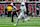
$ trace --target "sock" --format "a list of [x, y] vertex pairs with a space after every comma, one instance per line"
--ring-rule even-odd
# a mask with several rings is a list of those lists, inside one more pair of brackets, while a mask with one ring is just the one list
[[27, 19], [25, 19], [26, 22], [29, 18], [28, 16]]
[[16, 12], [17, 14], [18, 17], [18, 12]]
[[26, 18], [29, 19], [29, 17]]
[[25, 19], [26, 22], [28, 19]]
[[17, 19], [16, 26], [18, 23], [19, 19]]
[[24, 20], [26, 19], [22, 19], [22, 22], [26, 21]]

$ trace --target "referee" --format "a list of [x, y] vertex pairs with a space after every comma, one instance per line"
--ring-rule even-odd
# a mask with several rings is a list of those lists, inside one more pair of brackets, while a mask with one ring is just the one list
[[14, 3], [11, 3], [12, 9], [12, 23], [13, 21], [14, 23], [13, 18], [15, 14], [18, 18], [18, 13], [16, 13], [20, 10], [16, 10], [18, 9], [12, 4]]

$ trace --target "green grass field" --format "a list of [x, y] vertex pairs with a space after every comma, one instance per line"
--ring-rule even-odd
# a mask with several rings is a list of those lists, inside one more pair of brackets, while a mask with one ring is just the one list
[[14, 26], [14, 25], [16, 22], [17, 18], [14, 18], [14, 23], [11, 22], [11, 18], [9, 17], [10, 18], [6, 17], [2, 17], [2, 19], [0, 16], [0, 27], [40, 27], [40, 18], [30, 18], [30, 23], [29, 21], [23, 22], [22, 23], [21, 18], [17, 26]]

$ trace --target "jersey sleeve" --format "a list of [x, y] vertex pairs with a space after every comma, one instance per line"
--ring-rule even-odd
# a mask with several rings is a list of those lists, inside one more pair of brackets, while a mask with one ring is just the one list
[[15, 5], [14, 8], [15, 9], [16, 9]]
[[14, 7], [13, 5], [12, 10], [16, 9], [15, 5]]
[[26, 7], [25, 6], [24, 11], [26, 11]]

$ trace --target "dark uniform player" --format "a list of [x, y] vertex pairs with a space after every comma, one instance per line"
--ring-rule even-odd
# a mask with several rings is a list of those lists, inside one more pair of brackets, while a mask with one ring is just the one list
[[14, 23], [13, 18], [15, 14], [18, 18], [18, 16], [16, 12], [18, 12], [17, 8], [14, 6], [13, 7], [13, 3], [11, 4], [12, 8], [12, 23], [13, 21]]
[[16, 14], [17, 11], [15, 10], [18, 9], [13, 6], [14, 10], [13, 8], [12, 17], [12, 21], [13, 23], [13, 18], [15, 14], [18, 18], [17, 12]]

